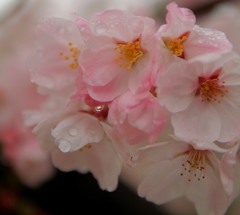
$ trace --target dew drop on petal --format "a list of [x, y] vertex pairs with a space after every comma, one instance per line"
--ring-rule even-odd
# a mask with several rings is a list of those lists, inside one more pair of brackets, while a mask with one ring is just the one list
[[79, 30], [82, 32], [86, 29], [83, 27]]
[[110, 24], [110, 28], [111, 26], [112, 28], [116, 26], [114, 24]]
[[62, 139], [61, 139], [58, 141], [59, 145], [58, 146], [61, 151], [64, 152], [69, 152], [71, 148], [71, 144], [68, 140]]
[[76, 136], [78, 133], [78, 129], [75, 127], [70, 127], [69, 130], [69, 134], [72, 136]]
[[100, 106], [97, 106], [94, 108], [96, 112], [101, 112], [103, 110], [104, 106], [104, 105]]
[[106, 24], [102, 23], [103, 24], [98, 24], [95, 28], [95, 32], [98, 34], [102, 34], [106, 32], [108, 30], [108, 26], [107, 28]]

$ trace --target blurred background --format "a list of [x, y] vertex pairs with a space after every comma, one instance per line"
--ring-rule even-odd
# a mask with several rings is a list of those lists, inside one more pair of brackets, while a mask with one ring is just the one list
[[[195, 215], [196, 213], [191, 203], [183, 197], [161, 206], [155, 205], [137, 196], [137, 188], [141, 180], [141, 175], [145, 165], [139, 165], [132, 169], [124, 165], [117, 190], [111, 193], [100, 190], [95, 179], [90, 174], [82, 175], [75, 172], [64, 173], [55, 169], [51, 164], [49, 155], [42, 152], [37, 141], [29, 128], [24, 128], [20, 112], [26, 108], [34, 106], [42, 100], [35, 92], [36, 88], [29, 80], [29, 76], [25, 64], [26, 57], [34, 50], [33, 28], [42, 17], [50, 17], [54, 16], [74, 20], [70, 14], [75, 11], [83, 18], [88, 19], [95, 13], [111, 8], [116, 8], [126, 10], [137, 15], [148, 16], [156, 20], [157, 26], [156, 30], [165, 23], [166, 5], [171, 1], [165, 0], [44, 0], [0, 0], [0, 144], [0, 214], [7, 215], [32, 215], [91, 214], [98, 213], [111, 214], [190, 215]], [[197, 17], [197, 24], [202, 27], [213, 28], [223, 31], [233, 44], [234, 50], [240, 54], [240, 0], [175, 0], [180, 7], [191, 8]], [[227, 215], [240, 215], [240, 199], [236, 199], [228, 210]], [[172, 127], [167, 123], [159, 140], [167, 140], [167, 134], [172, 133]], [[25, 95], [35, 99], [27, 100]], [[19, 73], [26, 74], [20, 78]], [[133, 153], [136, 148], [132, 147]]]

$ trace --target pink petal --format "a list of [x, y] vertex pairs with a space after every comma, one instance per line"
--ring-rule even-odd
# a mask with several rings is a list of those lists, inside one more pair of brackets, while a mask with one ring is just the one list
[[118, 96], [124, 93], [128, 90], [128, 74], [126, 73], [120, 73], [117, 77], [110, 81], [109, 83], [104, 86], [89, 86], [88, 91], [89, 91], [89, 95], [94, 99], [99, 101], [106, 102], [111, 101]]
[[53, 136], [61, 151], [66, 152], [70, 152], [75, 151], [81, 148], [87, 144], [89, 143], [102, 141], [101, 140], [103, 137], [104, 132], [102, 128], [97, 119], [87, 114], [82, 113], [78, 113], [65, 119], [58, 124], [57, 127], [52, 130], [52, 136]]
[[[225, 81], [225, 85], [228, 86], [239, 86], [240, 84], [240, 76], [239, 72], [240, 68], [240, 62], [239, 58], [235, 58], [235, 59], [230, 60], [223, 65], [222, 71], [219, 76], [219, 78], [221, 81]], [[238, 94], [238, 90], [237, 92], [233, 92], [237, 94]], [[235, 57], [233, 56], [235, 55], [231, 56], [229, 57]]]
[[119, 66], [115, 59], [119, 57], [119, 53], [114, 49], [117, 45], [113, 39], [105, 36], [101, 36], [95, 37], [89, 39], [84, 49], [82, 50], [79, 62], [83, 70], [83, 78], [89, 85], [96, 86], [102, 86], [108, 83], [121, 73], [125, 73], [127, 72], [125, 68]]
[[221, 54], [228, 52], [232, 50], [232, 45], [227, 39], [224, 33], [213, 29], [201, 28], [199, 26], [195, 26], [193, 30], [191, 32], [188, 38], [184, 44], [184, 55], [186, 60], [200, 60], [205, 62], [209, 62], [218, 59]]
[[86, 154], [79, 151], [72, 152], [66, 153], [61, 152], [59, 148], [55, 146], [51, 153], [52, 161], [54, 166], [62, 171], [66, 171], [65, 172], [76, 170], [80, 172], [81, 173], [87, 173], [89, 170], [88, 165], [86, 161]]
[[98, 181], [99, 185], [102, 190], [113, 191], [116, 189], [118, 182], [118, 176], [120, 175], [122, 164], [121, 160], [117, 154], [112, 146], [112, 142], [107, 138], [104, 138], [101, 142], [94, 144], [90, 150], [86, 149], [87, 156], [87, 160], [89, 167], [90, 170], [94, 176]]
[[132, 160], [134, 161], [132, 162], [157, 162], [163, 159], [170, 159], [174, 158], [174, 157], [186, 152], [189, 150], [189, 145], [184, 142], [177, 141], [179, 142], [171, 142], [157, 143], [138, 149]]
[[143, 22], [140, 17], [135, 16], [132, 14], [124, 11], [111, 9], [113, 10], [107, 10], [101, 13], [100, 13], [93, 15], [89, 21], [91, 28], [96, 35], [105, 35], [116, 39], [117, 41], [125, 43], [133, 41], [140, 37], [140, 35], [142, 32], [144, 27]]
[[111, 144], [112, 144], [110, 140], [105, 138], [100, 142], [91, 144], [92, 148], [85, 148], [81, 151], [78, 150], [74, 152], [63, 153], [56, 147], [52, 152], [52, 156], [53, 164], [58, 168], [63, 171], [69, 171], [76, 170], [82, 173], [86, 173], [86, 172], [90, 171], [98, 181], [99, 185], [101, 189], [109, 191], [113, 191], [116, 189], [118, 181], [118, 177], [121, 171], [122, 164], [120, 158], [119, 158]]
[[186, 191], [188, 186], [187, 174], [180, 176], [182, 169], [181, 164], [187, 160], [187, 155], [182, 155], [184, 156], [179, 156], [175, 159], [171, 160], [163, 160], [155, 163], [151, 166], [145, 171], [143, 176], [143, 180], [139, 187], [138, 192], [141, 197], [146, 197], [147, 200], [155, 203], [156, 204], [163, 204], [168, 202], [183, 195]]
[[174, 113], [185, 110], [192, 102], [195, 97], [196, 91], [199, 85], [198, 82], [198, 72], [195, 67], [183, 61], [181, 62], [172, 64], [166, 72], [159, 76], [157, 83], [158, 86], [157, 89], [158, 100], [160, 104], [165, 106], [170, 111]]
[[[59, 18], [51, 18], [41, 21], [35, 31], [35, 35], [36, 41], [37, 51], [31, 54], [27, 62], [30, 73], [34, 82], [41, 86], [51, 89], [59, 90], [73, 83], [78, 71], [77, 66], [74, 70], [69, 66], [71, 63], [75, 63], [73, 58], [68, 43], [71, 42], [73, 47], [76, 48], [81, 49], [83, 42], [79, 31], [77, 27], [73, 22]], [[69, 58], [68, 60], [65, 60], [65, 56]]]
[[224, 214], [226, 211], [228, 207], [229, 202], [226, 194], [223, 188], [220, 178], [219, 165], [219, 161], [215, 155], [213, 153], [209, 152], [207, 156], [206, 166], [205, 169], [205, 173], [204, 171], [205, 178], [199, 181], [197, 180], [193, 180], [189, 188], [186, 192], [186, 195], [189, 200], [193, 202], [196, 208], [198, 214], [203, 214], [201, 215], [210, 214]]
[[219, 138], [221, 127], [221, 122], [218, 114], [213, 106], [211, 102], [202, 102], [200, 98], [196, 97], [193, 101], [189, 107], [184, 111], [176, 113], [172, 115], [172, 122], [175, 132], [176, 136], [188, 139], [195, 139], [213, 142]]
[[228, 150], [219, 147], [219, 146], [212, 142], [202, 141], [203, 140], [188, 139], [179, 137], [174, 135], [170, 135], [173, 139], [177, 141], [186, 142], [191, 145], [192, 145], [195, 150], [202, 150], [200, 151], [209, 150], [214, 151], [220, 153], [224, 153]]
[[214, 103], [213, 105], [217, 113], [218, 113], [221, 125], [221, 130], [220, 135], [217, 141], [224, 142], [230, 141], [238, 136], [240, 131], [240, 118], [237, 116], [240, 116], [240, 113], [239, 106], [233, 104], [236, 102], [229, 99], [228, 98], [228, 94], [224, 97], [226, 98], [221, 99], [221, 103]]
[[116, 152], [123, 157], [127, 164], [131, 167], [133, 167], [133, 164], [131, 160], [132, 156], [131, 152], [129, 150], [126, 146], [126, 144], [121, 142], [114, 139], [112, 135], [112, 128], [108, 125], [105, 123], [101, 123], [106, 134], [110, 139], [112, 142], [112, 144]]
[[234, 182], [239, 181], [240, 173], [239, 168], [239, 164], [240, 165], [238, 157], [239, 145], [239, 143], [236, 143], [233, 147], [228, 150], [222, 157], [221, 162], [221, 179], [225, 190], [229, 197], [232, 197], [232, 199], [235, 199], [238, 195], [240, 191], [240, 187], [238, 182], [236, 183]]
[[158, 35], [169, 36], [175, 38], [177, 38], [183, 34], [189, 31], [193, 28], [196, 21], [195, 15], [194, 15], [192, 11], [186, 8], [181, 8], [176, 5], [176, 3], [171, 3], [167, 5], [168, 14], [167, 12], [166, 19], [167, 25], [165, 25], [161, 26], [158, 32]]
[[84, 19], [80, 17], [74, 13], [72, 13], [72, 16], [76, 19], [75, 23], [79, 29], [80, 32], [83, 38], [83, 39], [85, 42], [94, 35], [90, 27], [88, 22]]

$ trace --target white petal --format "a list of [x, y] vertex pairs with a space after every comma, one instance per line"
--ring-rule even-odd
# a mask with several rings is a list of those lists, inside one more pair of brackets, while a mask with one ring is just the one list
[[186, 110], [172, 115], [172, 122], [175, 132], [176, 136], [177, 136], [188, 139], [196, 139], [206, 141], [213, 142], [218, 139], [219, 135], [220, 135], [221, 123], [218, 115], [216, 111], [211, 104], [211, 102], [206, 102], [208, 101], [201, 102], [201, 99], [197, 97]]
[[147, 169], [144, 173], [142, 182], [139, 187], [138, 192], [141, 197], [146, 197], [147, 200], [153, 202], [157, 204], [163, 204], [181, 196], [186, 192], [187, 186], [190, 186], [187, 178], [188, 176], [187, 174], [180, 176], [182, 169], [182, 164], [187, 160], [187, 156], [185, 154], [184, 156], [180, 156], [173, 160], [163, 160], [154, 164]]
[[193, 181], [190, 186], [186, 193], [187, 198], [194, 203], [198, 214], [201, 215], [217, 215], [224, 214], [226, 211], [228, 207], [228, 199], [226, 194], [223, 188], [220, 178], [219, 165], [219, 161], [214, 154], [210, 152], [207, 157], [207, 159], [205, 169], [205, 178], [200, 180], [201, 181], [195, 180]]
[[185, 152], [189, 150], [189, 145], [186, 143], [174, 141], [175, 142], [168, 142], [152, 144], [142, 148], [138, 149], [136, 153], [133, 158], [133, 161], [136, 162], [155, 162], [159, 161], [163, 159], [171, 159], [176, 156]]

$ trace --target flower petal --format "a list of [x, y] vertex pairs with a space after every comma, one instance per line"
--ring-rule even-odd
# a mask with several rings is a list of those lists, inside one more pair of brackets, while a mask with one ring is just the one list
[[197, 180], [193, 180], [189, 188], [186, 192], [186, 195], [189, 200], [193, 202], [199, 215], [207, 215], [205, 214], [211, 215], [224, 214], [226, 211], [228, 207], [229, 202], [226, 194], [223, 188], [220, 178], [219, 165], [219, 161], [215, 155], [213, 153], [209, 152], [207, 156], [207, 160], [205, 169], [205, 178], [199, 181]]
[[213, 142], [219, 138], [221, 127], [221, 122], [218, 114], [213, 106], [211, 102], [202, 102], [200, 98], [196, 97], [188, 108], [184, 111], [176, 113], [172, 115], [172, 122], [175, 132], [176, 136], [188, 139], [196, 139], [206, 141]]
[[[145, 171], [143, 176], [143, 180], [139, 187], [138, 192], [141, 197], [146, 197], [147, 200], [155, 203], [156, 204], [163, 204], [181, 196], [186, 192], [188, 185], [187, 175], [180, 176], [182, 170], [181, 165], [183, 163], [187, 160], [187, 155], [184, 155], [172, 160], [163, 160], [159, 162], [155, 163], [151, 166]], [[178, 167], [180, 168], [175, 168]]]
[[52, 131], [52, 135], [55, 139], [55, 141], [58, 145], [61, 151], [66, 152], [70, 152], [75, 151], [81, 148], [87, 144], [90, 143], [95, 142], [99, 142], [103, 138], [104, 132], [98, 120], [98, 119], [87, 114], [82, 113], [78, 113], [61, 121]]
[[91, 28], [97, 36], [98, 35], [105, 35], [114, 38], [118, 41], [127, 43], [135, 40], [139, 37], [143, 30], [143, 22], [140, 17], [135, 16], [132, 14], [128, 12], [123, 11], [114, 9], [110, 9], [112, 10], [107, 10], [101, 13], [96, 13], [98, 14], [93, 15], [89, 21]]

